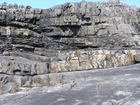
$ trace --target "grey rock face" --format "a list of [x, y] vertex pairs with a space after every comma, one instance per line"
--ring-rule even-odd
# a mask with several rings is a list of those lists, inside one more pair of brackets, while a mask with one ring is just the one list
[[5, 57], [1, 56], [0, 59], [1, 59], [0, 64], [1, 65], [0, 72], [4, 74], [13, 75], [27, 76], [28, 75], [37, 75], [44, 74], [48, 73], [47, 63], [43, 63], [39, 62], [31, 61], [27, 59], [18, 57], [10, 57], [12, 56], [8, 57]]
[[0, 14], [1, 13], [0, 21], [1, 25], [0, 26], [1, 38], [0, 43], [1, 41], [1, 53], [6, 50], [19, 50], [21, 49], [25, 51], [30, 51], [35, 52], [39, 48], [43, 50], [50, 49], [54, 51], [59, 50], [77, 49], [86, 48], [94, 48], [99, 49], [101, 46], [104, 50], [106, 48], [110, 49], [119, 47], [124, 48], [138, 48], [139, 44], [139, 36], [140, 30], [139, 19], [140, 15], [139, 8], [132, 6], [127, 5], [116, 1], [112, 2], [85, 2], [83, 1], [79, 3], [67, 3], [63, 5], [56, 6], [49, 9], [35, 9], [28, 6], [26, 7], [14, 4], [15, 5], [1, 4]]
[[30, 6], [26, 6], [14, 4], [8, 4], [6, 3], [0, 4], [0, 89], [0, 93], [13, 92], [18, 91], [18, 87], [27, 86], [35, 86], [54, 85], [61, 82], [61, 76], [58, 76], [57, 73], [62, 72], [66, 72], [84, 70], [89, 70], [101, 68], [117, 67], [129, 65], [135, 63], [134, 56], [139, 54], [140, 40], [139, 42], [140, 36], [140, 9], [136, 7], [127, 5], [122, 3], [117, 0], [113, 0], [108, 2], [87, 2], [83, 1], [79, 3], [67, 3], [63, 5], [59, 5], [48, 9], [37, 9]]

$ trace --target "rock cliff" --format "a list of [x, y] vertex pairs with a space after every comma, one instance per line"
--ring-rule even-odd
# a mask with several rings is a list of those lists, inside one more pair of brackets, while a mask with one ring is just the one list
[[63, 5], [59, 5], [48, 9], [41, 9], [33, 8], [30, 6], [26, 6], [14, 4], [8, 4], [6, 3], [0, 4], [0, 67], [0, 93], [11, 92], [18, 91], [16, 87], [29, 86], [33, 86], [54, 85], [61, 82], [62, 77], [56, 74], [49, 74], [51, 73], [66, 72], [71, 71], [84, 70], [88, 70], [102, 68], [117, 67], [122, 66], [129, 65], [134, 63], [134, 55], [139, 54], [140, 40], [140, 9], [134, 6], [130, 6], [122, 3], [117, 0], [106, 2], [87, 2], [83, 1], [79, 3], [67, 3]]

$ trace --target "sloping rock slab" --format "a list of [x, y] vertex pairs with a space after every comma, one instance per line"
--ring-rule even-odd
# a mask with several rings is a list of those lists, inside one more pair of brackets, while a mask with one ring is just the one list
[[66, 73], [62, 73], [58, 74], [63, 76], [62, 80], [60, 84], [54, 87], [45, 87], [39, 88], [25, 89], [22, 91], [17, 93], [11, 94], [4, 94], [0, 96], [0, 102], [4, 105], [33, 105], [47, 105], [45, 104], [52, 105], [103, 105], [139, 105], [140, 103], [140, 64], [136, 64], [131, 66], [116, 68], [96, 70], [94, 71], [86, 71]]

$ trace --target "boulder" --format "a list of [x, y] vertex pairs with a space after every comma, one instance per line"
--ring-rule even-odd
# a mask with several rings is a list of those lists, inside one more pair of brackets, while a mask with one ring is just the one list
[[134, 59], [135, 63], [140, 63], [140, 54], [136, 54], [138, 55], [134, 55]]

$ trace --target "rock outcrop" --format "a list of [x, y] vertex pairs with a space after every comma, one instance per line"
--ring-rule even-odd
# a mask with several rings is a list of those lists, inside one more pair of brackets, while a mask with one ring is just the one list
[[87, 2], [83, 1], [79, 3], [67, 3], [63, 5], [59, 5], [48, 9], [37, 9], [30, 6], [26, 6], [14, 4], [8, 4], [6, 3], [0, 4], [0, 67], [0, 93], [11, 92], [17, 91], [17, 87], [28, 86], [33, 86], [54, 85], [61, 82], [61, 77], [54, 73], [74, 71], [81, 70], [88, 70], [101, 68], [118, 67], [133, 64], [135, 63], [134, 56], [139, 54], [140, 40], [140, 9], [134, 6], [130, 6], [122, 3], [117, 0], [112, 0], [108, 2]]

